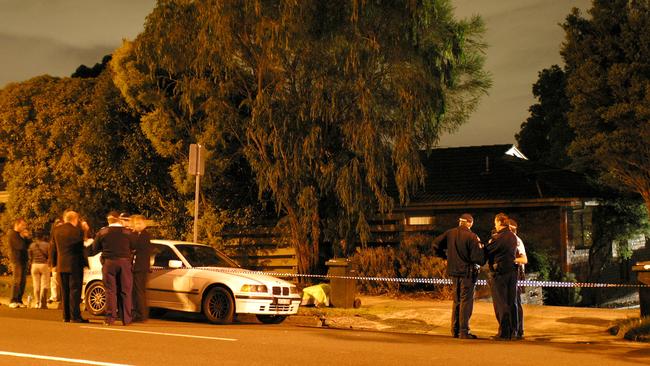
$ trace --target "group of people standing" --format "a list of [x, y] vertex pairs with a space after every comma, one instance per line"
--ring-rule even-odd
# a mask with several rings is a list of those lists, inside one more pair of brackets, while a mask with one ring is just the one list
[[480, 268], [487, 263], [489, 270], [488, 279], [495, 313], [498, 324], [498, 333], [491, 338], [500, 341], [523, 339], [523, 310], [521, 304], [521, 292], [517, 284], [518, 279], [524, 279], [524, 269], [527, 259], [523, 242], [517, 235], [517, 222], [501, 212], [494, 217], [494, 228], [488, 243], [483, 243], [477, 235], [471, 231], [474, 221], [472, 216], [466, 213], [460, 216], [458, 226], [447, 231], [434, 239], [433, 246], [437, 252], [447, 258], [447, 274], [452, 279], [453, 295], [451, 330], [453, 337], [464, 339], [474, 339], [478, 337], [470, 332], [469, 323], [473, 308], [474, 292]]
[[[145, 321], [149, 315], [145, 297], [146, 279], [150, 263], [150, 236], [146, 229], [146, 221], [143, 215], [129, 216], [112, 210], [107, 216], [108, 226], [98, 231], [94, 238], [90, 233], [90, 226], [74, 211], [68, 210], [54, 223], [49, 237], [42, 231], [36, 232], [32, 240], [29, 234], [27, 223], [24, 219], [17, 219], [7, 235], [7, 239], [13, 270], [13, 283], [10, 307], [15, 308], [26, 307], [22, 300], [24, 292], [28, 265], [30, 264], [34, 290], [34, 307], [47, 309], [47, 303], [58, 300], [58, 294], [62, 303], [64, 322], [88, 323], [81, 315], [81, 295], [84, 267], [88, 267], [88, 257], [101, 252], [102, 275], [107, 298], [107, 304], [105, 324], [112, 325], [118, 316], [118, 304], [120, 304], [119, 315], [124, 325], [137, 321]], [[47, 298], [48, 288], [52, 288], [51, 298]]]
[[97, 233], [90, 249], [90, 256], [101, 252], [102, 274], [103, 283], [106, 290], [106, 317], [104, 321], [104, 325], [112, 325], [119, 315], [124, 326], [132, 322], [145, 321], [148, 316], [148, 312], [145, 295], [146, 281], [150, 263], [150, 237], [146, 230], [146, 224], [143, 216], [131, 216], [130, 227], [125, 226], [120, 218], [119, 212], [113, 211], [107, 215], [108, 226], [103, 228]]

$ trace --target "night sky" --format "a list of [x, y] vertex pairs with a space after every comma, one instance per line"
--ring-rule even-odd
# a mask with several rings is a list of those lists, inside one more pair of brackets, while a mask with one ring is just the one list
[[[440, 146], [461, 146], [515, 143], [514, 135], [528, 115], [528, 108], [534, 101], [531, 90], [539, 71], [554, 64], [560, 64], [559, 48], [564, 35], [559, 25], [573, 6], [585, 9], [589, 8], [590, 0], [453, 0], [457, 17], [462, 18], [477, 14], [481, 15], [487, 24], [486, 40], [489, 45], [486, 68], [493, 76], [493, 85], [489, 96], [483, 98], [480, 107], [472, 116], [469, 122], [452, 135], [442, 136]], [[91, 67], [120, 45], [123, 38], [132, 39], [142, 30], [145, 17], [154, 8], [155, 0], [0, 0], [0, 88], [10, 82], [22, 81], [38, 75], [69, 76], [81, 63]]]

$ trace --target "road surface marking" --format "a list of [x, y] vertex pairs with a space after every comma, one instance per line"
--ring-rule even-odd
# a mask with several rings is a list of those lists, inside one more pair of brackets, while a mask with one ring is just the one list
[[204, 339], [214, 340], [229, 341], [237, 341], [237, 339], [229, 338], [214, 337], [191, 335], [171, 333], [155, 332], [148, 331], [134, 330], [111, 328], [105, 328], [86, 326], [81, 326], [80, 328], [99, 330], [113, 331], [124, 332], [136, 333], [158, 335], [170, 336], [191, 338]]
[[94, 361], [82, 359], [77, 359], [58, 357], [40, 355], [21, 353], [8, 352], [4, 351], [0, 351], [0, 355], [16, 357], [38, 359], [56, 361], [74, 363], [89, 365], [114, 366], [129, 366], [126, 364], [121, 364], [105, 362]]

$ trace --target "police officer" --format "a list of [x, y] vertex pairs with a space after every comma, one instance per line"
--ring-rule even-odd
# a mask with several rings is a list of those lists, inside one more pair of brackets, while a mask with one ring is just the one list
[[[515, 219], [510, 218], [509, 225], [510, 230], [514, 233], [517, 239], [517, 245], [515, 261], [517, 269], [517, 281], [525, 281], [525, 266], [528, 262], [525, 247], [522, 239], [517, 234], [518, 225]], [[524, 323], [522, 302], [521, 298], [522, 294], [522, 288], [518, 285], [515, 300], [516, 324], [512, 337], [520, 340], [524, 338], [523, 321]]]
[[460, 216], [458, 226], [447, 231], [434, 239], [433, 246], [439, 254], [446, 256], [447, 260], [447, 273], [453, 280], [453, 300], [451, 324], [451, 330], [454, 338], [469, 339], [477, 339], [476, 335], [470, 333], [469, 321], [472, 314], [474, 291], [477, 280], [479, 267], [485, 263], [483, 247], [477, 235], [470, 230], [473, 224], [473, 217], [466, 213]]
[[119, 212], [112, 211], [106, 216], [109, 226], [103, 228], [97, 233], [91, 249], [92, 254], [101, 252], [102, 272], [103, 280], [106, 291], [107, 300], [105, 325], [112, 325], [117, 317], [117, 305], [120, 305], [120, 314], [123, 325], [129, 325], [132, 321], [132, 251], [135, 246], [135, 238], [130, 229], [126, 228], [120, 223]]
[[499, 326], [498, 334], [491, 338], [494, 340], [510, 340], [515, 329], [516, 325], [516, 319], [515, 304], [517, 281], [517, 269], [515, 263], [515, 256], [517, 245], [517, 237], [509, 230], [509, 219], [507, 215], [500, 213], [494, 218], [495, 230], [490, 241], [485, 247], [490, 267], [490, 285], [495, 313]]

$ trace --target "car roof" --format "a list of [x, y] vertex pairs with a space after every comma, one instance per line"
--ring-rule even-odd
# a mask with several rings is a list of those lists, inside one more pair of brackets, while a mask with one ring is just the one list
[[204, 246], [208, 246], [208, 245], [200, 243], [189, 242], [185, 241], [175, 240], [152, 239], [151, 242], [152, 243], [160, 244], [170, 246], [181, 244], [189, 245]]

